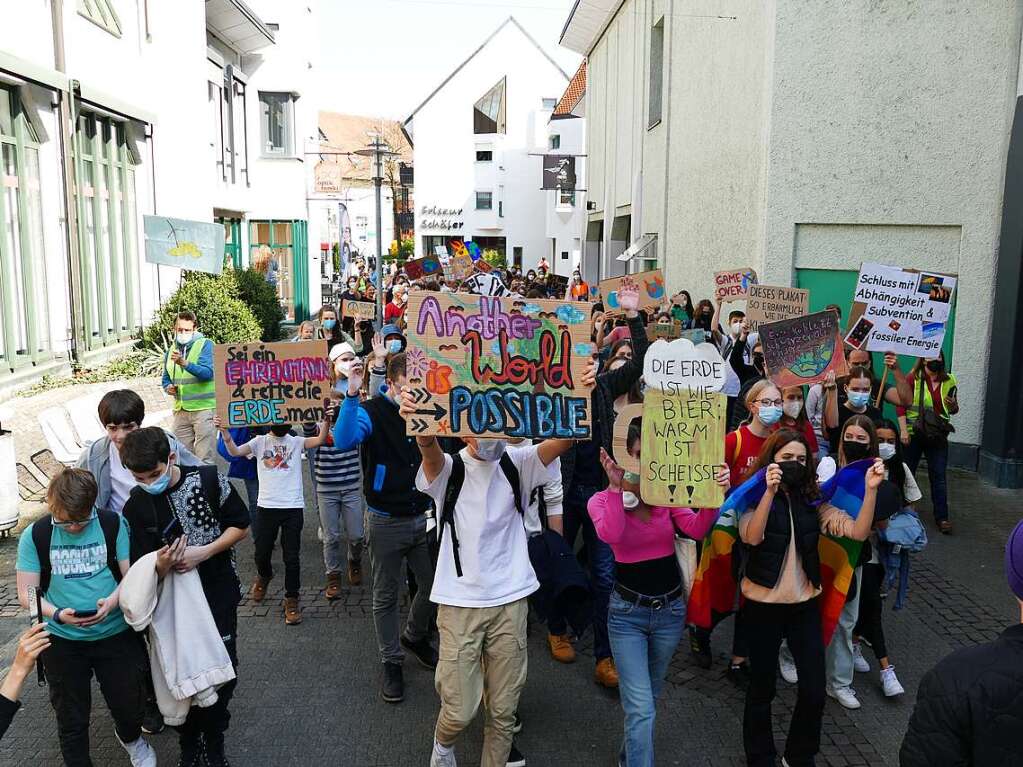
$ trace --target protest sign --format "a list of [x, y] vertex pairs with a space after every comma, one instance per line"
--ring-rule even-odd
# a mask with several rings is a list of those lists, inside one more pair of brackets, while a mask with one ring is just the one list
[[256, 342], [215, 345], [214, 351], [214, 375], [217, 412], [226, 427], [284, 424], [314, 423], [322, 421], [330, 387], [326, 340], [314, 341], [266, 343]]
[[679, 337], [688, 340], [695, 345], [696, 344], [704, 343], [711, 340], [711, 336], [710, 332], [702, 329], [690, 329], [681, 331]]
[[765, 369], [771, 381], [781, 388], [792, 386], [812, 384], [826, 379], [829, 372], [834, 372], [836, 377], [845, 376], [848, 370], [842, 346], [842, 338], [838, 323], [838, 315], [829, 309], [818, 313], [760, 325], [759, 336], [763, 349]]
[[857, 282], [846, 341], [855, 348], [864, 348], [872, 352], [890, 352], [917, 357], [936, 357], [943, 343], [949, 314], [957, 283], [957, 275], [923, 272], [873, 263], [862, 263]]
[[[721, 391], [725, 383], [726, 364], [713, 344], [694, 345], [688, 340], [680, 339], [669, 343], [660, 339], [650, 345], [644, 358], [643, 379], [647, 386], [642, 404], [631, 405], [621, 410], [614, 426], [613, 445], [616, 459], [623, 467], [640, 475], [640, 496], [647, 504], [677, 507], [718, 507], [723, 502], [724, 492], [715, 479], [718, 466], [724, 462], [724, 440], [726, 429], [726, 397]], [[629, 423], [641, 413], [643, 418], [639, 462], [632, 459], [625, 450]]]
[[417, 435], [587, 439], [591, 436], [590, 392], [580, 382], [594, 349], [590, 339], [590, 304], [548, 300], [532, 300], [412, 291], [407, 310], [407, 378], [418, 409], [408, 423], [408, 434]]
[[665, 301], [666, 295], [663, 273], [660, 269], [603, 280], [599, 282], [599, 291], [603, 299], [606, 317], [614, 317], [625, 313], [618, 304], [617, 291], [623, 280], [631, 280], [636, 284], [639, 290], [639, 296], [638, 309], [645, 309], [659, 306]]
[[455, 253], [450, 260], [446, 270], [450, 276], [459, 281], [463, 281], [469, 278], [474, 272], [474, 263], [463, 247], [463, 250]]
[[407, 261], [404, 263], [404, 269], [406, 274], [410, 280], [417, 280], [429, 275], [442, 274], [442, 266], [439, 258], [435, 255], [428, 255], [421, 258]]
[[482, 257], [482, 251], [477, 243], [469, 241], [464, 243], [467, 251], [474, 262], [479, 261]]
[[342, 301], [342, 317], [351, 317], [361, 321], [363, 320], [374, 321], [376, 317], [376, 304], [371, 302], [356, 301], [346, 299]]
[[803, 316], [808, 313], [809, 290], [789, 287], [753, 284], [748, 287], [746, 310], [746, 320], [750, 323], [750, 330], [756, 330], [763, 324]]
[[503, 296], [508, 292], [502, 281], [494, 273], [479, 273], [472, 276], [464, 282], [464, 286], [470, 290], [480, 295], [491, 296]]
[[647, 336], [650, 341], [659, 339], [672, 340], [680, 338], [682, 333], [681, 322], [676, 321], [670, 322], [655, 322], [647, 325]]
[[564, 298], [568, 289], [568, 277], [564, 275], [548, 274], [547, 281], [549, 294], [557, 298]]
[[474, 267], [478, 272], [485, 273], [491, 273], [494, 269], [492, 265], [484, 259], [482, 258], [474, 262]]
[[149, 263], [172, 266], [187, 270], [218, 274], [222, 273], [225, 254], [225, 232], [223, 224], [144, 215], [145, 260]]
[[757, 274], [752, 268], [745, 267], [738, 269], [718, 272], [714, 274], [715, 290], [715, 296], [723, 302], [727, 302], [745, 299], [748, 293], [749, 286], [758, 283]]

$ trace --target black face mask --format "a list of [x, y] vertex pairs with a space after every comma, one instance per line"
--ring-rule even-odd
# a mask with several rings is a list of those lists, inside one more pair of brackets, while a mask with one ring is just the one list
[[848, 440], [843, 440], [843, 451], [846, 459], [849, 463], [859, 460], [869, 457], [870, 447], [868, 444], [860, 442]]
[[778, 465], [782, 472], [782, 484], [791, 489], [797, 488], [806, 482], [808, 467], [804, 464], [796, 460], [780, 461]]
[[931, 360], [926, 362], [926, 366], [929, 371], [935, 373], [940, 373], [944, 371], [944, 361], [940, 360]]
[[282, 425], [274, 425], [270, 427], [270, 432], [275, 436], [279, 437], [283, 437], [289, 434], [291, 430], [291, 424], [284, 424]]

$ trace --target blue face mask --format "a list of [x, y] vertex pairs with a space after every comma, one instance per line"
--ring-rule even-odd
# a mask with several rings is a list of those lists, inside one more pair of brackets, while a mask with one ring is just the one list
[[387, 349], [389, 353], [394, 354], [399, 353], [402, 349], [402, 343], [400, 339], [393, 339], [387, 342]]
[[865, 392], [850, 391], [847, 394], [849, 404], [856, 408], [862, 408], [868, 404], [870, 397], [870, 392]]
[[336, 325], [336, 319], [326, 319], [322, 321], [322, 327], [326, 330], [332, 330]]
[[760, 405], [758, 417], [760, 421], [765, 425], [769, 426], [777, 423], [780, 419], [783, 413], [782, 407], [776, 406], [766, 406]]
[[147, 493], [154, 496], [162, 494], [168, 488], [170, 481], [170, 464], [168, 463], [166, 472], [158, 479], [154, 482], [150, 484], [139, 483], [139, 486]]

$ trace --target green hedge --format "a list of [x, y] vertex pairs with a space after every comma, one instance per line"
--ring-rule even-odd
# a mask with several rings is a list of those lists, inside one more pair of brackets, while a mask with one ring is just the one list
[[246, 270], [233, 272], [234, 279], [238, 287], [239, 298], [249, 307], [262, 329], [261, 340], [266, 342], [279, 341], [285, 336], [280, 324], [286, 319], [274, 286], [267, 282], [263, 274], [251, 268]]
[[197, 317], [198, 330], [215, 343], [240, 342], [260, 340], [264, 331], [250, 308], [242, 299], [234, 271], [226, 270], [219, 276], [194, 272], [188, 273], [182, 285], [159, 310], [152, 324], [143, 331], [142, 340], [144, 346], [153, 348], [161, 345], [165, 336], [171, 333], [176, 314], [180, 311], [192, 311]]

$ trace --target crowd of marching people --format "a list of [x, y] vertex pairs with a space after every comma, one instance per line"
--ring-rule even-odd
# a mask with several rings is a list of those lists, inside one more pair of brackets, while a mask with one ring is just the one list
[[[589, 392], [592, 433], [587, 440], [410, 437], [405, 424], [417, 408], [407, 385], [405, 316], [410, 290], [459, 292], [455, 279], [392, 272], [382, 287], [363, 263], [352, 262], [336, 301], [296, 328], [295, 340], [324, 340], [332, 385], [321, 423], [226, 428], [216, 415], [212, 344], [187, 309], [177, 314], [161, 383], [174, 404], [173, 428], [143, 427], [145, 403], [133, 390], [111, 390], [98, 404], [106, 436], [87, 447], [77, 465], [55, 476], [46, 494], [49, 513], [21, 534], [17, 563], [18, 597], [31, 610], [36, 590], [42, 622], [26, 634], [0, 694], [0, 735], [16, 709], [18, 689], [41, 657], [66, 765], [88, 765], [92, 676], [98, 680], [119, 740], [137, 767], [157, 764], [145, 735], [176, 727], [182, 767], [226, 766], [231, 699], [238, 681], [239, 601], [267, 601], [273, 579], [283, 570], [282, 621], [301, 624], [301, 558], [307, 508], [315, 509], [323, 560], [323, 593], [329, 601], [364, 583], [370, 588], [382, 700], [396, 705], [405, 698], [403, 664], [408, 656], [434, 672], [439, 707], [429, 765], [453, 767], [459, 735], [484, 708], [483, 767], [519, 767], [527, 763], [513, 739], [524, 723], [518, 707], [527, 676], [527, 620], [544, 621], [547, 651], [558, 663], [573, 663], [579, 636], [592, 631], [594, 683], [619, 693], [625, 721], [620, 750], [606, 758], [626, 767], [652, 767], [656, 708], [672, 657], [682, 643], [704, 670], [714, 665], [713, 630], [726, 615], [734, 615], [733, 641], [724, 673], [745, 691], [742, 737], [748, 765], [814, 765], [827, 697], [850, 709], [861, 707], [852, 682], [876, 663], [884, 696], [904, 694], [885, 640], [883, 605], [907, 603], [911, 555], [926, 545], [926, 528], [913, 508], [922, 496], [915, 474], [925, 456], [936, 527], [944, 535], [954, 528], [946, 490], [947, 442], [935, 437], [933, 423], [947, 424], [958, 410], [956, 381], [942, 356], [920, 360], [906, 376], [894, 356], [847, 349], [848, 377], [781, 389], [765, 374], [763, 346], [742, 312], [680, 291], [658, 308], [642, 312], [635, 287], [621, 286], [618, 313], [606, 316], [598, 294], [576, 271], [565, 281], [543, 262], [535, 269], [497, 271], [512, 298], [592, 301], [591, 336], [596, 352], [580, 384]], [[673, 508], [651, 505], [613, 447], [612, 423], [625, 407], [642, 401], [649, 325], [659, 321], [703, 333], [727, 364], [728, 430], [716, 481], [727, 493], [723, 508]], [[1023, 637], [1017, 625], [989, 647], [974, 648], [970, 661], [1009, 664], [1011, 681], [973, 680], [959, 662], [946, 661], [927, 676], [903, 749], [903, 765], [1019, 764], [1006, 722], [982, 714], [1017, 705], [1023, 690]], [[771, 713], [779, 676], [799, 689], [782, 755], [777, 755]], [[1023, 605], [1023, 527], [1016, 528], [1005, 552], [1010, 588]], [[680, 541], [693, 541], [703, 587], [717, 589], [708, 609], [678, 554]], [[379, 325], [338, 312], [344, 301], [375, 301], [378, 289], [385, 309]], [[238, 544], [251, 534], [256, 578], [243, 589], [237, 570]], [[629, 425], [625, 452], [640, 459], [643, 423], [639, 417]], [[709, 587], [715, 557], [730, 564], [721, 582]], [[849, 569], [843, 586], [835, 587], [835, 551]], [[400, 608], [404, 588], [411, 594], [406, 618]], [[955, 702], [956, 690], [976, 703]], [[711, 537], [725, 531], [726, 548]]]

